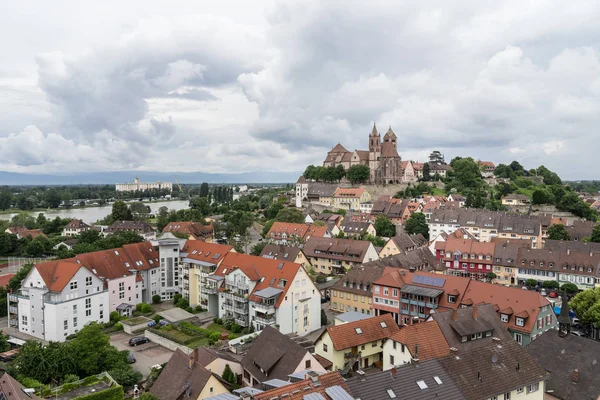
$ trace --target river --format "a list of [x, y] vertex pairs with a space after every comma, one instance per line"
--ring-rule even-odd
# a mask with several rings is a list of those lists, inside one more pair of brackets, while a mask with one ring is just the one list
[[[39, 213], [43, 213], [48, 219], [53, 219], [57, 216], [62, 218], [77, 219], [81, 219], [86, 223], [91, 224], [104, 217], [112, 212], [112, 205], [106, 205], [108, 206], [64, 209], [52, 209], [41, 211], [29, 212], [36, 217]], [[160, 207], [165, 206], [170, 209], [177, 210], [189, 208], [189, 201], [185, 200], [174, 200], [172, 201], [165, 201], [146, 203], [151, 209], [151, 213], [156, 213]], [[16, 213], [10, 214], [0, 214], [0, 219], [10, 220]]]

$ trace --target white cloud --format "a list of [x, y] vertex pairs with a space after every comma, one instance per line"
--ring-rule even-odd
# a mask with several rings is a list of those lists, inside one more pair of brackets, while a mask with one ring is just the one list
[[[505, 163], [517, 157], [528, 168], [543, 164], [567, 178], [595, 178], [593, 164], [600, 147], [596, 132], [600, 117], [599, 9], [587, 2], [464, 2], [459, 5], [441, 1], [401, 4], [383, 0], [376, 5], [356, 0], [245, 3], [232, 0], [200, 6], [182, 1], [166, 10], [160, 2], [132, 0], [126, 4], [97, 5], [79, 21], [67, 12], [78, 4], [62, 0], [58, 7], [45, 9], [49, 21], [60, 21], [54, 35], [47, 34], [51, 24], [45, 20], [28, 21], [9, 11], [0, 14], [0, 35], [12, 38], [7, 48], [13, 56], [0, 74], [0, 109], [5, 117], [0, 123], [2, 169], [58, 173], [74, 166], [87, 170], [127, 169], [224, 172], [259, 170], [302, 170], [307, 163], [320, 163], [329, 147], [341, 142], [348, 148], [364, 148], [374, 119], [381, 131], [392, 125], [399, 138], [399, 152], [404, 158], [423, 159], [432, 149], [441, 149], [447, 156], [464, 155]], [[60, 145], [74, 154], [39, 154], [40, 147], [27, 136], [44, 145]], [[42, 33], [34, 45], [26, 36], [9, 35], [14, 26], [23, 26], [25, 31]], [[70, 34], [90, 26], [90, 36]]]

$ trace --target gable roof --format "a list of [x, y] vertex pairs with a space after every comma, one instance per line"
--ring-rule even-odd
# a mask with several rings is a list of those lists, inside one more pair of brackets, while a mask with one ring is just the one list
[[292, 236], [303, 239], [305, 235], [309, 228], [309, 226], [305, 224], [301, 223], [274, 222], [268, 232], [266, 236], [269, 237], [281, 238], [284, 233], [288, 239]]
[[500, 344], [491, 344], [464, 353], [459, 356], [450, 355], [439, 360], [445, 370], [461, 391], [464, 399], [471, 400], [487, 399], [493, 396], [499, 396], [505, 393], [548, 379], [549, 375], [516, 341], [507, 341]]
[[24, 392], [24, 387], [15, 379], [5, 371], [0, 371], [0, 394], [4, 395], [3, 399], [10, 400], [24, 400], [39, 399], [39, 397], [34, 394], [29, 395]]
[[261, 257], [266, 258], [279, 260], [286, 261], [294, 261], [302, 250], [298, 247], [272, 244], [266, 244], [261, 253]]
[[[472, 350], [492, 343], [496, 343], [493, 338], [497, 338], [503, 341], [508, 341], [513, 340], [511, 335], [498, 317], [497, 313], [492, 304], [481, 304], [477, 306], [462, 308], [453, 311], [437, 312], [430, 316], [436, 321], [449, 346], [456, 349], [460, 352]], [[493, 330], [493, 335], [488, 337], [484, 334], [482, 338], [463, 342], [461, 333], [469, 336], [474, 333], [483, 332]]]
[[[398, 399], [425, 400], [453, 400], [463, 398], [460, 391], [438, 360], [432, 360], [404, 365], [399, 368], [358, 377], [345, 381], [353, 397], [358, 400], [390, 400], [390, 389]], [[422, 390], [416, 382], [422, 381], [428, 388]], [[438, 378], [441, 383], [436, 382], [434, 376]]]
[[365, 189], [361, 187], [357, 188], [338, 188], [334, 193], [334, 197], [349, 198], [359, 198], [365, 193]]
[[208, 236], [212, 235], [214, 232], [214, 226], [212, 222], [207, 225], [202, 224], [201, 222], [183, 221], [178, 221], [176, 222], [171, 222], [164, 227], [162, 232], [164, 233], [167, 232], [178, 233], [190, 235], [196, 239], [201, 239]]
[[361, 262], [364, 260], [367, 251], [372, 245], [370, 241], [332, 238], [322, 238], [312, 237], [304, 244], [304, 252], [307, 257], [324, 257], [337, 260], [341, 260], [353, 262]]
[[71, 260], [57, 260], [55, 261], [50, 261], [37, 264], [34, 267], [38, 272], [44, 281], [48, 289], [53, 292], [61, 292], [83, 265], [81, 265]]
[[[226, 254], [215, 274], [220, 276], [224, 276], [239, 268], [251, 281], [258, 281], [255, 285], [253, 290], [249, 295], [249, 300], [254, 301], [260, 300], [255, 295], [257, 292], [270, 287], [283, 291], [278, 297], [275, 306], [279, 307], [299, 270], [302, 266], [296, 263], [231, 252]], [[285, 282], [285, 286], [280, 286]]]
[[[529, 344], [524, 348], [537, 362], [551, 374], [545, 390], [552, 391], [553, 395], [561, 399], [597, 399], [600, 395], [600, 381], [597, 377], [600, 373], [600, 342], [593, 340], [568, 334], [564, 337], [560, 337], [557, 331], [548, 331]], [[579, 383], [573, 384], [573, 376], [576, 369], [579, 373]]]
[[419, 233], [419, 234], [410, 235], [406, 234], [402, 234], [395, 236], [390, 239], [396, 246], [400, 251], [408, 251], [409, 249], [427, 245], [427, 241], [423, 235]]
[[23, 226], [12, 226], [14, 227], [10, 227], [7, 229], [11, 232], [9, 233], [15, 234], [21, 237], [21, 238], [28, 237], [35, 238], [38, 236], [42, 236], [46, 237], [46, 235], [39, 229], [29, 229]]
[[197, 398], [200, 394], [212, 375], [213, 374], [197, 362], [192, 362], [192, 368], [190, 368], [190, 357], [179, 349], [176, 349], [166, 366], [152, 386], [150, 392], [162, 400], [176, 400], [181, 398], [185, 393], [188, 385], [190, 389], [190, 397]]
[[[338, 386], [348, 393], [348, 389], [342, 377], [338, 371], [334, 371], [306, 379], [277, 388], [253, 395], [253, 400], [268, 400], [281, 398], [288, 400], [338, 400], [339, 398], [329, 394], [331, 391], [327, 389]], [[314, 394], [314, 396], [309, 397], [310, 394]]]
[[[261, 382], [270, 379], [278, 379], [287, 380], [289, 374], [294, 373], [301, 361], [308, 352], [305, 348], [295, 342], [294, 341], [271, 326], [267, 326], [256, 338], [248, 351], [241, 361], [242, 366]], [[264, 374], [261, 369], [266, 372]]]
[[212, 264], [215, 265], [221, 262], [227, 253], [231, 252], [233, 250], [233, 246], [206, 242], [198, 240], [187, 240], [184, 245], [181, 251], [181, 255], [184, 259], [185, 262], [192, 262], [196, 261], [202, 263]]
[[436, 320], [427, 322], [402, 326], [397, 332], [390, 337], [390, 339], [407, 346], [412, 356], [420, 361], [426, 361], [430, 359], [444, 357], [450, 353], [450, 347], [445, 338]]
[[81, 229], [87, 228], [91, 227], [80, 219], [72, 219], [68, 224], [63, 227], [63, 229]]
[[399, 328], [391, 314], [386, 314], [378, 316], [327, 328], [321, 335], [322, 337], [326, 331], [329, 335], [336, 351], [339, 351], [371, 342], [388, 338], [398, 331]]
[[[221, 359], [227, 362], [232, 363], [240, 363], [240, 361], [233, 357], [232, 354], [227, 351], [220, 351], [214, 348], [208, 347], [198, 347], [193, 350], [195, 359], [197, 363], [204, 367], [205, 367], [217, 359]], [[215, 371], [218, 373], [221, 371]]]

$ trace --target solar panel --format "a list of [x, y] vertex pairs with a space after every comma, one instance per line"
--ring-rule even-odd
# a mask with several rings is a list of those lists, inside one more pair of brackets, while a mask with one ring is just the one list
[[416, 275], [413, 278], [412, 283], [420, 284], [437, 287], [443, 287], [445, 283], [445, 278], [434, 277], [430, 276]]
[[325, 389], [327, 395], [333, 400], [354, 400], [352, 396], [351, 396], [340, 386], [336, 385]]
[[278, 269], [282, 269], [284, 265], [284, 262], [283, 262], [279, 263], [279, 264], [277, 268]]

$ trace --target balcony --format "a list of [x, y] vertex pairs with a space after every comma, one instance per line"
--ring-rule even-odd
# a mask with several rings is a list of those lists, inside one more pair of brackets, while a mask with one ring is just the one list
[[241, 293], [230, 291], [221, 292], [224, 299], [234, 300], [246, 303], [248, 302], [247, 295], [245, 295]]
[[265, 313], [274, 313], [275, 311], [275, 305], [273, 304], [261, 302], [257, 302], [254, 307], [254, 309], [258, 312]]
[[207, 294], [216, 294], [217, 292], [217, 286], [203, 285], [201, 289], [202, 293]]
[[18, 310], [17, 307], [11, 306], [9, 308], [9, 313], [12, 314], [18, 314]]
[[10, 326], [13, 327], [18, 327], [18, 320], [16, 319], [10, 319], [9, 322]]
[[242, 318], [236, 317], [234, 320], [238, 325], [246, 327], [247, 325], [248, 327], [248, 319], [246, 318]]
[[9, 294], [8, 297], [9, 302], [18, 302], [18, 296], [13, 294]]
[[260, 323], [269, 325], [277, 323], [276, 322], [276, 320], [275, 315], [271, 314], [272, 315], [267, 315], [261, 316], [257, 315], [255, 316], [255, 320]]

